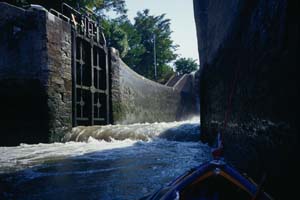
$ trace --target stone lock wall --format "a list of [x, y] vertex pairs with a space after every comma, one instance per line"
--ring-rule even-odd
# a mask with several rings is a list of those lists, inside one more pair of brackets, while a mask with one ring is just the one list
[[71, 129], [71, 91], [72, 86], [71, 77], [71, 26], [44, 10], [24, 10], [5, 3], [0, 3], [0, 94], [0, 106], [1, 114], [0, 118], [1, 136], [0, 145], [17, 145], [22, 142], [25, 143], [32, 143], [54, 141], [59, 141], [62, 136]]
[[71, 26], [67, 23], [56, 17], [50, 13], [47, 13], [47, 19], [46, 23], [47, 33], [47, 40], [48, 60], [47, 64], [49, 76], [47, 88], [48, 100], [48, 104], [50, 112], [50, 123], [52, 126], [50, 130], [50, 141], [60, 141], [65, 134], [70, 131], [72, 124], [72, 65], [71, 60], [72, 52], [71, 54], [72, 49]]
[[165, 86], [144, 78], [133, 71], [121, 60], [116, 50], [112, 48], [110, 51], [111, 71], [112, 116], [114, 124], [124, 124], [150, 122], [159, 122], [163, 121], [166, 122], [180, 120], [193, 114], [195, 104], [193, 100], [192, 87], [188, 84], [193, 80], [187, 79], [190, 81], [185, 81], [177, 86], [179, 88]]

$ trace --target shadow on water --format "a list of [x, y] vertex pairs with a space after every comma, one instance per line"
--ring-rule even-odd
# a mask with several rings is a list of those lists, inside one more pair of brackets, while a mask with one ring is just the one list
[[[174, 128], [171, 128], [163, 132], [159, 135], [159, 138], [161, 138], [173, 141], [189, 142], [193, 142], [200, 141], [200, 125], [198, 124], [183, 124], [179, 126]], [[182, 131], [178, 132], [178, 130], [179, 129]]]
[[[80, 155], [60, 157], [49, 153], [49, 156], [36, 161], [36, 165], [26, 167], [18, 171], [0, 174], [0, 199], [102, 199], [106, 200], [115, 199], [138, 199], [147, 195], [160, 188], [187, 170], [210, 159], [208, 146], [199, 142], [199, 125], [191, 124], [183, 124], [175, 128], [171, 128], [161, 133], [159, 137], [147, 142], [143, 141], [134, 141], [131, 146], [106, 150], [94, 151]], [[71, 151], [66, 143], [65, 151]], [[178, 133], [178, 127], [182, 132], [182, 134]], [[100, 141], [94, 140], [94, 144]], [[72, 142], [74, 145], [80, 143]], [[18, 159], [15, 164], [18, 165]]]

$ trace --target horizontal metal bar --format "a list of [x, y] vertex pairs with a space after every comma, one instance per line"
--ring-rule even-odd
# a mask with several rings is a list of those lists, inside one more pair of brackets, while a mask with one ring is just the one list
[[84, 60], [80, 59], [76, 59], [76, 62], [82, 65], [86, 64], [85, 63]]
[[[89, 91], [91, 90], [91, 88], [87, 86], [77, 85], [76, 86], [77, 89], [81, 89]], [[109, 92], [107, 90], [103, 90], [95, 88], [95, 93], [99, 93], [106, 94]]]
[[99, 66], [95, 66], [94, 64], [93, 68], [98, 69], [96, 70], [102, 71], [103, 69]]
[[105, 121], [105, 119], [103, 118], [94, 118], [95, 121]]
[[96, 87], [95, 92], [97, 93], [106, 94], [106, 91], [105, 90], [97, 89]]
[[105, 48], [104, 46], [100, 44], [101, 43], [94, 40], [95, 39], [88, 38], [85, 36], [79, 33], [77, 33], [77, 37], [79, 37], [81, 39], [86, 41], [87, 42], [91, 43], [92, 45], [102, 49], [103, 49], [106, 53]]
[[77, 120], [86, 121], [90, 120], [87, 118], [76, 117]]
[[76, 85], [76, 88], [90, 91], [90, 87], [86, 86], [78, 85]]

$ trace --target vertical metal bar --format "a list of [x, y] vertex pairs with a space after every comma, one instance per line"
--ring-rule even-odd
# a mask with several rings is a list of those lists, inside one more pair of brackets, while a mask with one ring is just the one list
[[96, 60], [97, 64], [97, 89], [100, 89], [100, 82], [99, 84], [100, 78], [100, 69], [101, 69], [99, 56], [100, 52], [99, 50], [96, 55], [97, 55], [97, 62]]
[[[98, 48], [95, 49], [96, 55], [96, 64], [95, 68], [97, 73], [97, 84], [96, 88], [99, 89], [100, 89], [99, 84], [99, 76], [100, 78], [99, 73], [99, 63], [100, 65], [99, 60], [99, 52]], [[97, 93], [97, 104], [96, 102], [97, 106], [97, 118], [100, 118], [100, 107], [98, 107], [100, 95], [101, 94]]]
[[[100, 76], [99, 72], [100, 74], [99, 68], [100, 70], [100, 63], [99, 56], [100, 52], [98, 48], [96, 48], [96, 67], [95, 67], [97, 74], [97, 89], [100, 89], [100, 85], [99, 80], [100, 80]], [[101, 106], [101, 102], [99, 101], [100, 97], [100, 93], [98, 91], [97, 95], [97, 118], [101, 118], [100, 113], [100, 107], [98, 105], [99, 103]]]
[[88, 20], [89, 19], [85, 18], [85, 35], [87, 39], [88, 37]]
[[[83, 56], [83, 40], [80, 39], [79, 45], [80, 51], [80, 86], [82, 86], [83, 86], [83, 67], [84, 63]], [[82, 87], [80, 89], [80, 98], [82, 102], [83, 100], [83, 91]], [[81, 109], [80, 116], [82, 119], [84, 115], [83, 114], [83, 106], [85, 106], [80, 104]]]
[[99, 36], [99, 27], [97, 25], [96, 30], [96, 37], [97, 43], [101, 43], [100, 42], [99, 39], [100, 41]]
[[79, 43], [80, 53], [80, 85], [83, 86], [83, 67], [84, 63], [83, 56], [83, 42], [81, 39]]
[[93, 49], [93, 44], [92, 39], [93, 41], [92, 37], [90, 42], [91, 48], [91, 54], [90, 52], [91, 58], [91, 106], [92, 104], [91, 111], [91, 125], [94, 125], [94, 96], [95, 92], [94, 81], [94, 65], [93, 52], [94, 54]]
[[93, 41], [95, 40], [94, 35], [94, 25], [91, 21], [90, 24], [91, 28], [90, 31], [91, 37]]
[[109, 124], [110, 122], [110, 114], [109, 97], [109, 77], [108, 60], [108, 49], [105, 45], [104, 47], [105, 56], [105, 60], [106, 78], [105, 76], [106, 80], [106, 106], [107, 110], [106, 115], [106, 124]]
[[77, 101], [76, 80], [77, 82], [76, 73], [77, 62], [76, 59], [76, 50], [77, 46], [76, 41], [76, 31], [74, 30], [72, 30], [72, 66], [72, 126], [74, 127], [78, 125], [77, 122]]

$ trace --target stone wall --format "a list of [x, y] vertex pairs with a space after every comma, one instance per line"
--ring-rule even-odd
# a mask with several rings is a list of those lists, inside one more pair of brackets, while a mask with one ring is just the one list
[[180, 84], [180, 89], [165, 86], [154, 82], [139, 75], [133, 71], [120, 59], [117, 50], [111, 49], [110, 53], [111, 67], [111, 78], [112, 108], [112, 115], [114, 124], [124, 124], [149, 122], [159, 122], [163, 121], [168, 122], [182, 119], [189, 116], [193, 112], [194, 104], [192, 95], [187, 91], [183, 91], [183, 87], [187, 90], [188, 81]]
[[71, 26], [64, 21], [56, 17], [50, 13], [47, 13], [47, 19], [46, 23], [47, 33], [47, 58], [48, 83], [47, 88], [48, 102], [50, 117], [50, 137], [51, 135], [50, 141], [60, 141], [66, 132], [70, 131], [72, 124], [72, 66], [71, 59], [72, 55], [71, 32]]
[[[287, 199], [295, 191], [293, 185], [288, 182], [291, 178], [295, 179], [295, 172], [298, 168], [299, 158], [298, 152], [299, 142], [299, 85], [298, 71], [299, 66], [297, 56], [299, 40], [299, 31], [297, 11], [298, 5], [297, 1], [277, 0], [255, 0], [251, 1], [245, 0], [230, 0], [226, 1], [218, 0], [194, 0], [195, 17], [197, 28], [199, 51], [201, 64], [200, 77], [201, 124], [203, 140], [211, 142], [217, 131], [223, 129], [225, 144], [225, 156], [227, 160], [248, 173], [258, 181], [262, 174], [267, 173], [266, 189], [270, 191], [276, 199]], [[225, 118], [228, 118], [228, 126], [224, 127]]]
[[0, 145], [17, 145], [22, 142], [27, 143], [32, 143], [54, 141], [59, 141], [62, 135], [71, 128], [71, 59], [71, 30], [69, 25], [44, 10], [24, 10], [4, 3], [0, 3], [0, 94], [0, 106], [1, 114], [0, 118], [1, 136]]

